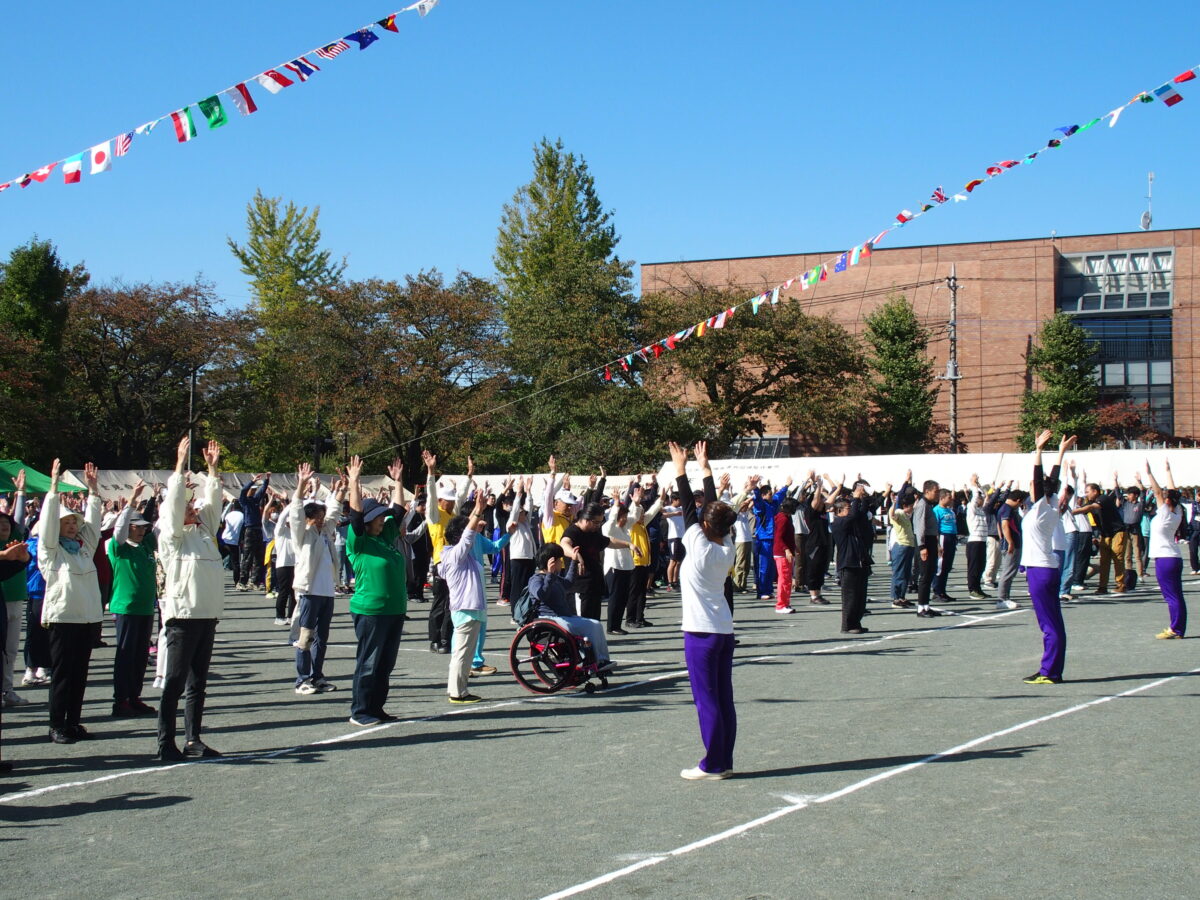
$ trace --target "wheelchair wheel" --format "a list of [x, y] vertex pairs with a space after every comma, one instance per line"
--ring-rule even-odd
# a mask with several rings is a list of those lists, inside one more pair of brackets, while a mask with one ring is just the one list
[[514, 676], [521, 685], [530, 692], [549, 695], [575, 683], [581, 659], [574, 637], [554, 622], [538, 620], [525, 626], [518, 631], [510, 648], [510, 665]]

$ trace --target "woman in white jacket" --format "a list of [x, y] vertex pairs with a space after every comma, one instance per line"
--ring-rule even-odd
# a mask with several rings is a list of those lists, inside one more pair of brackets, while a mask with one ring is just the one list
[[80, 721], [96, 627], [103, 619], [102, 602], [94, 556], [100, 540], [101, 512], [96, 467], [89, 463], [83, 468], [89, 496], [84, 517], [62, 506], [59, 494], [60, 461], [55, 458], [50, 472], [50, 486], [39, 522], [38, 566], [47, 584], [41, 622], [49, 631], [51, 660], [54, 673], [49, 696], [50, 741], [66, 745], [90, 736]]
[[[213, 440], [202, 450], [208, 471], [193, 497], [184, 472], [191, 446], [187, 436], [179, 443], [175, 472], [170, 476], [158, 523], [158, 550], [166, 578], [161, 607], [166, 658], [164, 682], [158, 717], [158, 756], [165, 761], [179, 761], [188, 756], [213, 757], [221, 755], [200, 740], [207, 679], [217, 623], [224, 610], [225, 582], [221, 557], [216, 543], [221, 511], [222, 485], [217, 469], [221, 447]], [[185, 750], [181, 753], [176, 744], [176, 719], [180, 696], [185, 698]]]

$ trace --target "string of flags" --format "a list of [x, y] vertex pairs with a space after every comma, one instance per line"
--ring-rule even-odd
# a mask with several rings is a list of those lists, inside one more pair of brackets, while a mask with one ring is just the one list
[[111, 169], [113, 157], [122, 157], [130, 152], [134, 139], [148, 136], [159, 123], [170, 119], [177, 142], [188, 142], [197, 137], [197, 118], [192, 115], [192, 104], [197, 108], [204, 124], [211, 130], [224, 126], [229, 121], [225, 104], [229, 104], [243, 116], [252, 115], [258, 108], [248, 85], [254, 84], [273, 95], [297, 83], [304, 83], [321, 68], [309, 56], [330, 62], [354, 44], [362, 51], [380, 39], [374, 28], [398, 34], [397, 16], [407, 12], [416, 12], [423, 18], [438, 4], [440, 0], [418, 0], [397, 12], [362, 27], [339, 39], [322, 45], [291, 60], [268, 69], [199, 101], [159, 117], [74, 155], [52, 162], [19, 177], [0, 183], [0, 194], [14, 185], [27, 189], [32, 183], [45, 183], [58, 166], [65, 184], [81, 183], [85, 158], [90, 161], [89, 175], [101, 174]]
[[946, 204], [965, 202], [976, 189], [1012, 169], [1031, 163], [1045, 152], [1061, 147], [1066, 141], [1106, 120], [1110, 128], [1114, 127], [1124, 111], [1130, 106], [1160, 101], [1168, 108], [1184, 100], [1176, 86], [1197, 79], [1200, 65], [1187, 70], [1152, 90], [1139, 92], [1126, 102], [1102, 116], [1094, 118], [1081, 125], [1068, 125], [1055, 128], [1044, 146], [1017, 159], [1006, 159], [987, 166], [983, 176], [970, 179], [959, 192], [948, 194], [942, 185], [934, 189], [928, 200], [918, 205], [917, 211], [905, 209], [895, 216], [895, 221], [868, 240], [787, 280], [771, 289], [731, 307], [705, 320], [637, 350], [603, 366], [604, 380], [611, 383], [615, 366], [630, 372], [637, 360], [648, 362], [658, 359], [664, 352], [677, 349], [679, 344], [694, 336], [701, 337], [710, 331], [724, 328], [740, 310], [748, 306], [752, 315], [757, 315], [763, 305], [777, 306], [783, 293], [797, 284], [805, 291], [827, 281], [830, 277], [860, 263], [889, 233]]

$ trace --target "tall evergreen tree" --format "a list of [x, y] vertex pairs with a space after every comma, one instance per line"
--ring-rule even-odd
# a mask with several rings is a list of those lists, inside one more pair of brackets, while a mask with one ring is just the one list
[[1027, 365], [1040, 386], [1025, 391], [1022, 397], [1018, 444], [1022, 450], [1033, 450], [1036, 435], [1043, 429], [1051, 428], [1056, 438], [1066, 435], [1078, 435], [1080, 444], [1084, 446], [1096, 436], [1099, 389], [1094, 371], [1097, 345], [1087, 331], [1065, 314], [1058, 313], [1044, 323], [1027, 357]]
[[887, 302], [866, 317], [864, 337], [871, 351], [867, 359], [871, 377], [868, 398], [872, 408], [866, 442], [872, 450], [882, 453], [914, 453], [929, 448], [933, 441], [934, 409], [939, 390], [935, 383], [932, 362], [927, 354], [929, 332], [919, 321], [911, 304], [903, 294], [888, 297]]
[[[649, 460], [621, 454], [660, 443], [671, 424], [664, 407], [648, 398], [635, 371], [615, 370], [610, 384], [599, 374], [575, 377], [635, 348], [638, 306], [631, 292], [631, 264], [617, 257], [618, 238], [610, 211], [604, 210], [585, 160], [565, 151], [561, 141], [542, 140], [535, 148], [533, 176], [503, 209], [494, 259], [499, 279], [502, 317], [505, 328], [504, 359], [514, 376], [507, 399], [522, 399], [495, 422], [491, 444], [517, 470], [544, 464], [547, 446], [557, 451], [564, 467], [604, 463], [612, 467], [645, 465]], [[608, 438], [617, 426], [634, 439], [616, 443]], [[571, 379], [553, 391], [545, 389]]]

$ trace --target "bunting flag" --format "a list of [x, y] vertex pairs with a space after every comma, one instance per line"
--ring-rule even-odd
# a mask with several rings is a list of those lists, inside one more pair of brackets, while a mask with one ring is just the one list
[[377, 23], [381, 28], [394, 33], [398, 33], [398, 28], [396, 24], [396, 14], [392, 14], [383, 19], [377, 21]]
[[939, 204], [947, 202], [947, 196], [944, 191], [942, 186], [938, 186], [931, 195], [932, 200]]
[[21, 184], [22, 188], [26, 187], [32, 182], [44, 183], [48, 178], [52, 171], [58, 163], [56, 162], [42, 167], [34, 171], [23, 176]]
[[135, 128], [135, 134], [141, 136], [145, 136], [149, 135], [160, 120], [154, 120], [154, 121], [146, 123]]
[[852, 249], [851, 253], [850, 266], [856, 266], [859, 262], [862, 250], [862, 245], [857, 245]]
[[197, 134], [191, 114], [190, 108], [185, 108], [170, 114], [174, 127], [176, 136], [178, 142], [186, 142], [195, 138]]
[[1183, 100], [1183, 96], [1173, 87], [1172, 83], [1168, 82], [1155, 89], [1154, 94], [1159, 99], [1168, 107], [1175, 105]]
[[319, 67], [312, 63], [302, 56], [286, 64], [285, 67], [294, 73], [301, 83], [305, 82], [315, 71], [319, 71]]
[[604, 369], [604, 379], [607, 383], [612, 381], [612, 376], [610, 368], [607, 364]]
[[[64, 179], [64, 183], [69, 184], [79, 183], [81, 179], [83, 153], [79, 153], [63, 161], [62, 171]], [[8, 187], [7, 183], [0, 190]]]
[[845, 251], [836, 258], [833, 272], [838, 273], [845, 271], [848, 266], [848, 254]]
[[404, 12], [415, 10], [423, 17], [425, 16], [438, 4], [439, 0], [417, 0], [419, 1], [404, 8]]
[[1173, 81], [1178, 84], [1187, 82], [1196, 78], [1196, 69], [1189, 69], [1174, 78]]
[[90, 174], [95, 175], [108, 171], [111, 167], [111, 153], [110, 142], [107, 141], [95, 146], [90, 149], [91, 163]]
[[241, 115], [246, 116], [251, 114], [257, 111], [257, 107], [245, 83], [239, 83], [233, 87], [222, 92], [222, 95], [227, 96], [237, 109]]
[[114, 156], [121, 157], [126, 155], [130, 152], [133, 136], [133, 132], [129, 132], [120, 135], [114, 139]]
[[695, 326], [695, 332], [698, 337], [703, 337], [707, 329], [707, 321], [702, 321]]
[[358, 44], [360, 50], [364, 50], [373, 43], [378, 40], [378, 35], [368, 28], [364, 28], [344, 37], [344, 40], [353, 41]]
[[[778, 305], [781, 291], [780, 287], [775, 287], [771, 293], [771, 305], [773, 306]], [[765, 298], [767, 294], [763, 293], [762, 297]]]
[[969, 193], [974, 191], [973, 190], [984, 182], [982, 179], [973, 179], [966, 184], [964, 189]]
[[294, 84], [294, 82], [274, 69], [269, 69], [254, 77], [259, 83], [272, 94], [278, 94], [282, 89]]
[[[314, 51], [316, 56], [330, 61], [350, 47], [345, 41], [340, 40], [324, 46]], [[384, 27], [387, 27], [382, 20], [379, 24]], [[390, 16], [388, 20], [394, 20], [394, 16]], [[389, 30], [396, 30], [394, 26]]]
[[717, 316], [713, 327], [717, 329], [722, 329], [725, 327], [729, 314], [728, 310], [721, 313]]
[[197, 105], [207, 121], [210, 130], [226, 125], [228, 121], [226, 114], [218, 96], [214, 96], [198, 101]]
[[763, 301], [763, 295], [759, 295], [751, 299], [752, 315], [758, 315], [759, 308]]
[[904, 224], [911, 220], [915, 215], [909, 210], [905, 209], [895, 217], [899, 223]]

